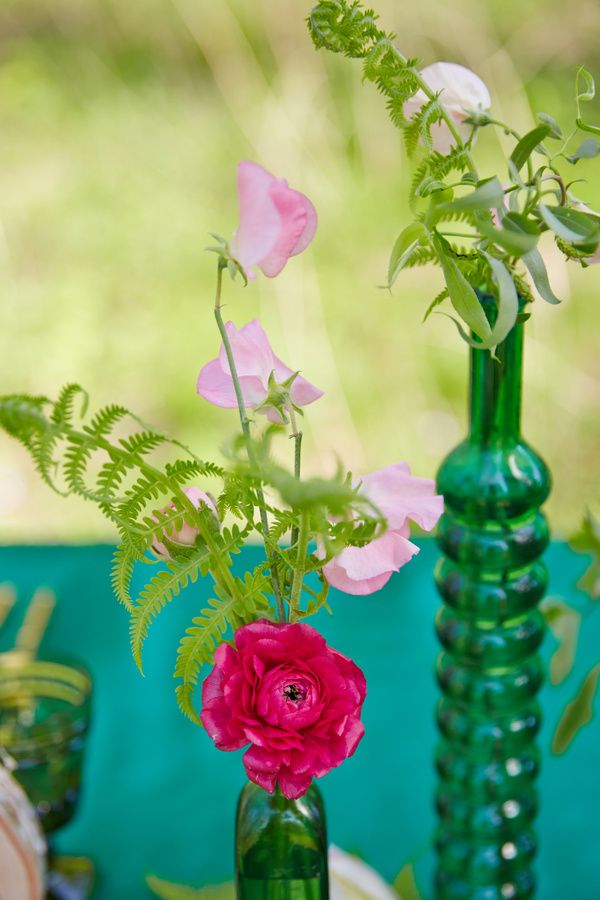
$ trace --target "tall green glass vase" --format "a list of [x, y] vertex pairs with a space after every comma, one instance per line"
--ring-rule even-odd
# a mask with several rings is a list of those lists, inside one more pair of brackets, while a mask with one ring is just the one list
[[[549, 539], [548, 525], [540, 508], [550, 492], [550, 476], [544, 463], [521, 437], [520, 422], [522, 382], [523, 322], [518, 322], [492, 358], [489, 351], [471, 349], [470, 426], [469, 436], [448, 455], [438, 474], [438, 488], [445, 498], [445, 513], [440, 523], [439, 544], [443, 553], [435, 577], [443, 602], [435, 622], [443, 650], [438, 658], [437, 675], [442, 694], [437, 713], [440, 736], [436, 762], [439, 775], [436, 888], [438, 900], [509, 900], [533, 897], [535, 890], [533, 863], [537, 845], [534, 828], [537, 805], [535, 783], [539, 762], [535, 739], [541, 720], [536, 696], [544, 678], [537, 652], [544, 635], [544, 620], [537, 606], [545, 592], [547, 573], [541, 558]], [[479, 295], [490, 322], [495, 316], [495, 305], [491, 296]]]
[[314, 782], [303, 797], [296, 800], [287, 800], [278, 788], [272, 795], [253, 783], [248, 783], [241, 793], [238, 805], [235, 844], [236, 889], [239, 900], [329, 900], [326, 824], [323, 801], [320, 793]]

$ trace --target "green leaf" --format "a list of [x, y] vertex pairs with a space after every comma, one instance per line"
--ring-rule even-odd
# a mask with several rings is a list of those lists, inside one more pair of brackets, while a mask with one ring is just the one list
[[600, 135], [600, 126], [593, 125], [586, 123], [579, 117], [576, 119], [576, 123], [579, 129], [585, 132], [590, 133], [596, 135]]
[[523, 214], [511, 211], [505, 215], [499, 228], [494, 227], [490, 221], [481, 217], [478, 221], [478, 227], [482, 235], [512, 255], [520, 257], [527, 253], [535, 247], [540, 234], [539, 228]]
[[557, 685], [563, 682], [571, 672], [574, 664], [581, 619], [581, 614], [558, 598], [546, 598], [542, 604], [541, 609], [548, 626], [559, 645], [550, 660], [550, 680], [552, 685]]
[[548, 206], [539, 202], [538, 207], [541, 218], [545, 223], [557, 236], [570, 243], [577, 244], [588, 244], [597, 243], [600, 236], [600, 227], [594, 217], [582, 212], [560, 206]]
[[534, 248], [527, 253], [523, 255], [522, 260], [527, 268], [537, 290], [541, 297], [549, 303], [555, 305], [561, 302], [552, 291], [544, 261], [538, 249]]
[[407, 226], [400, 234], [395, 243], [391, 253], [388, 268], [388, 288], [393, 285], [399, 273], [404, 267], [425, 233], [424, 226], [418, 221]]
[[593, 100], [595, 96], [595, 82], [593, 77], [589, 71], [582, 64], [579, 68], [576, 74], [576, 97], [578, 102], [581, 101], [587, 102]]
[[558, 755], [564, 753], [571, 743], [578, 731], [592, 720], [594, 711], [593, 704], [600, 675], [600, 664], [596, 664], [589, 672], [576, 696], [567, 706], [557, 726], [552, 742], [552, 752]]
[[414, 867], [410, 864], [404, 865], [394, 882], [393, 886], [401, 900], [421, 900], [421, 896], [417, 887], [414, 872]]
[[600, 141], [594, 138], [589, 138], [584, 140], [573, 154], [565, 157], [572, 164], [576, 164], [581, 159], [590, 159], [600, 155]]
[[477, 187], [471, 193], [447, 203], [442, 204], [441, 210], [485, 210], [494, 209], [502, 205], [504, 201], [504, 189], [496, 176], [495, 177], [479, 182]]
[[519, 312], [518, 294], [513, 280], [509, 271], [503, 262], [482, 251], [492, 271], [493, 277], [498, 289], [497, 300], [497, 317], [486, 343], [491, 347], [495, 347], [504, 340], [515, 324]]
[[592, 562], [577, 584], [578, 588], [587, 593], [592, 600], [600, 599], [600, 523], [591, 512], [587, 511], [579, 530], [568, 543], [577, 553], [591, 553], [593, 557]]
[[154, 894], [163, 900], [235, 900], [235, 888], [233, 883], [228, 883], [196, 889], [182, 885], [171, 883], [151, 875], [146, 878], [147, 885]]
[[448, 245], [446, 241], [437, 234], [434, 238], [434, 245], [440, 261], [452, 305], [460, 317], [468, 326], [474, 334], [484, 341], [491, 335], [491, 328], [475, 291], [461, 271], [447, 249]]
[[600, 598], [600, 562], [597, 558], [588, 568], [578, 582], [577, 587], [586, 593], [592, 600], [596, 600]]
[[537, 119], [542, 123], [549, 126], [551, 130], [548, 137], [556, 139], [562, 139], [562, 131], [557, 122], [551, 115], [543, 112], [537, 112]]
[[516, 169], [520, 171], [532, 154], [539, 146], [553, 131], [552, 126], [546, 123], [538, 126], [527, 133], [520, 139], [513, 151], [510, 158]]

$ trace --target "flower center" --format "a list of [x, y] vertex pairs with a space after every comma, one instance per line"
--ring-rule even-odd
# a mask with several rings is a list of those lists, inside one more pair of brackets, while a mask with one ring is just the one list
[[305, 700], [307, 693], [306, 689], [293, 683], [285, 686], [283, 690], [283, 694], [286, 699], [294, 703], [297, 703]]

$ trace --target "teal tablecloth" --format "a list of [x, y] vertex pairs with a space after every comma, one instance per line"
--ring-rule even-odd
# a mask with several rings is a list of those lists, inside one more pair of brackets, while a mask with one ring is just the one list
[[[44, 642], [44, 654], [71, 651], [87, 662], [95, 678], [94, 720], [85, 773], [85, 788], [76, 820], [60, 835], [59, 846], [65, 851], [94, 855], [102, 874], [101, 900], [135, 900], [150, 897], [143, 880], [146, 873], [196, 885], [230, 879], [232, 872], [233, 817], [237, 795], [244, 781], [241, 753], [218, 753], [205, 734], [182, 717], [176, 706], [171, 675], [179, 636], [206, 597], [207, 586], [199, 583], [173, 603], [151, 630], [145, 653], [145, 679], [138, 674], [129, 655], [126, 612], [112, 598], [109, 579], [110, 546], [73, 547], [0, 547], [0, 581], [14, 582], [23, 603], [40, 583], [55, 589], [61, 601]], [[334, 617], [321, 616], [319, 624], [330, 642], [364, 668], [370, 689], [365, 708], [366, 735], [354, 758], [321, 781], [328, 809], [330, 839], [342, 847], [359, 853], [391, 880], [406, 859], [416, 854], [425, 878], [431, 855], [428, 846], [435, 819], [432, 811], [435, 685], [432, 671], [436, 648], [432, 622], [438, 603], [430, 580], [437, 552], [433, 541], [424, 541], [422, 553], [375, 597], [362, 599], [338, 595], [333, 597]], [[600, 855], [597, 836], [600, 823], [600, 722], [584, 729], [565, 758], [552, 758], [548, 749], [553, 726], [591, 661], [600, 654], [600, 622], [593, 616], [585, 626], [576, 669], [563, 687], [543, 690], [546, 724], [541, 740], [545, 755], [540, 785], [541, 798], [539, 875], [541, 900], [598, 900], [600, 896]], [[586, 562], [558, 543], [548, 553], [553, 592], [581, 604], [584, 600], [573, 587]], [[8, 647], [20, 616], [14, 612], [0, 636], [2, 648]], [[258, 549], [248, 547], [236, 563], [253, 565]]]

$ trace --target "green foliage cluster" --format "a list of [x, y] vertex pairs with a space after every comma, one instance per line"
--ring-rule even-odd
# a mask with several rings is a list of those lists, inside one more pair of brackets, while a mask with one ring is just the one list
[[[197, 458], [188, 448], [148, 427], [122, 406], [110, 405], [89, 416], [87, 393], [77, 385], [67, 385], [55, 402], [45, 397], [11, 395], [0, 398], [0, 427], [26, 446], [43, 481], [62, 496], [76, 495], [94, 503], [118, 530], [120, 541], [115, 551], [111, 577], [115, 596], [129, 611], [131, 649], [138, 667], [142, 670], [142, 649], [151, 625], [165, 607], [201, 577], [212, 577], [214, 596], [195, 618], [180, 641], [175, 670], [178, 703], [185, 714], [198, 723], [193, 696], [202, 666], [212, 662], [216, 648], [239, 627], [258, 618], [274, 618], [273, 595], [278, 594], [292, 621], [314, 614], [327, 603], [327, 584], [321, 573], [323, 565], [344, 546], [370, 541], [385, 525], [377, 511], [353, 487], [350, 476], [340, 470], [332, 479], [299, 479], [271, 459], [271, 442], [283, 429], [272, 425], [255, 439], [243, 434], [230, 448], [227, 468]], [[242, 576], [232, 574], [233, 558], [254, 531], [264, 540], [268, 558]], [[218, 483], [215, 499], [218, 516], [203, 502], [197, 509], [184, 489], [199, 478]], [[136, 598], [131, 594], [132, 579], [137, 565], [158, 566]], [[193, 544], [179, 542], [176, 538], [184, 523], [198, 534]], [[184, 452], [180, 457], [162, 464], [153, 457], [165, 450]], [[305, 581], [313, 572], [320, 581], [319, 590]], [[266, 516], [271, 517], [272, 527], [265, 528]], [[317, 542], [318, 554], [308, 545]]]
[[[594, 78], [582, 66], [577, 73], [575, 125], [565, 138], [554, 117], [541, 111], [534, 127], [524, 135], [480, 109], [465, 110], [465, 122], [472, 127], [468, 139], [462, 140], [443, 104], [443, 94], [432, 91], [421, 76], [418, 61], [404, 56], [394, 43], [395, 35], [379, 28], [376, 13], [357, 0], [319, 0], [307, 19], [314, 46], [362, 60], [364, 80], [373, 82], [385, 98], [392, 122], [403, 131], [408, 155], [418, 157], [409, 197], [415, 220], [404, 228], [394, 244], [388, 267], [388, 288], [405, 267], [432, 263], [441, 267], [446, 285], [445, 292], [434, 299], [425, 316], [449, 296], [461, 335], [474, 347], [492, 350], [505, 338], [519, 317], [519, 294], [525, 302], [533, 299], [525, 277], [529, 278], [542, 298], [552, 304], [558, 303], [537, 245], [542, 234], [550, 231], [563, 254], [585, 266], [600, 242], [600, 215], [581, 204], [571, 190], [572, 184], [562, 169], [600, 155], [600, 127], [584, 121], [580, 105], [595, 98]], [[473, 146], [478, 130], [496, 125], [515, 140], [508, 160], [505, 184], [496, 175], [481, 177], [474, 160]], [[434, 149], [431, 130], [438, 123], [444, 123], [453, 137], [454, 148], [445, 155]], [[493, 323], [483, 314], [476, 291], [488, 292], [495, 297], [497, 310]], [[404, 105], [419, 92], [425, 96], [419, 110], [407, 119]], [[569, 152], [571, 141], [580, 133], [594, 135], [583, 139], [576, 149]], [[465, 230], [455, 231], [457, 221]]]
[[[542, 608], [548, 626], [558, 645], [552, 657], [550, 665], [550, 680], [553, 685], [561, 684], [572, 671], [576, 658], [578, 641], [582, 620], [597, 611], [600, 598], [600, 521], [589, 511], [585, 516], [579, 531], [571, 540], [571, 547], [578, 552], [590, 557], [590, 562], [577, 586], [588, 595], [590, 602], [583, 612], [570, 606], [561, 599], [552, 597], [544, 601]], [[567, 704], [553, 736], [552, 749], [556, 754], [564, 753], [582, 727], [593, 719], [593, 707], [600, 677], [600, 658], [589, 670], [572, 700]]]

